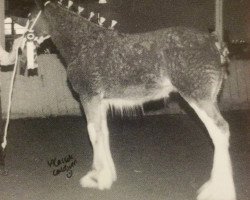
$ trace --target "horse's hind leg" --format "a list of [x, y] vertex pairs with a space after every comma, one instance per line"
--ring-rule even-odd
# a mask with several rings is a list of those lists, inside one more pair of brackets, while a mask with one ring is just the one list
[[102, 105], [101, 99], [98, 96], [90, 98], [81, 98], [81, 100], [85, 113], [87, 120], [87, 127], [89, 135], [90, 140], [93, 148], [93, 161], [92, 170], [87, 173], [80, 181], [80, 184], [85, 187], [97, 188], [101, 190], [110, 188], [112, 184], [116, 179], [116, 173], [115, 168], [111, 154], [109, 144], [109, 134], [107, 126], [106, 107]]
[[206, 127], [214, 145], [214, 153], [213, 166], [211, 174], [210, 180], [203, 185], [198, 192], [197, 200], [235, 200], [236, 196], [235, 191], [233, 179], [231, 162], [229, 152], [229, 137], [230, 135], [228, 123], [224, 120], [220, 113], [218, 109], [217, 103], [209, 100], [204, 101], [194, 101], [188, 100], [188, 102], [195, 111]]

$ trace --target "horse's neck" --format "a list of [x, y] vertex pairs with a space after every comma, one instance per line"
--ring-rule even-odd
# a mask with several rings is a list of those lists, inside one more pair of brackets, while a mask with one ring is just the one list
[[54, 4], [50, 4], [45, 7], [44, 13], [46, 17], [49, 24], [50, 30], [50, 34], [53, 41], [61, 53], [65, 60], [67, 64], [73, 61], [81, 51], [82, 48], [89, 47], [96, 43], [98, 40], [100, 43], [100, 38], [105, 35], [110, 34], [111, 31], [104, 28], [100, 27], [84, 18], [76, 14], [58, 6]]

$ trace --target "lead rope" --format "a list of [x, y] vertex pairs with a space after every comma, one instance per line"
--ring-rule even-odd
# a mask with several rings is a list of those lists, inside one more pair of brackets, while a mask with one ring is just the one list
[[[7, 113], [5, 126], [4, 130], [3, 141], [1, 145], [1, 146], [3, 150], [4, 151], [7, 145], [7, 138], [8, 130], [10, 119], [11, 108], [12, 102], [12, 97], [14, 84], [16, 75], [18, 59], [18, 47], [16, 50], [15, 58], [15, 62], [13, 71], [12, 76], [10, 83], [10, 88], [8, 98], [8, 102]], [[30, 23], [29, 19], [26, 25], [26, 29], [29, 31], [33, 31], [33, 29], [37, 21], [41, 14], [41, 12], [40, 10], [36, 17], [29, 29], [28, 28], [28, 27]], [[21, 46], [22, 50], [24, 47], [26, 42], [24, 38], [24, 37], [25, 32], [21, 37], [23, 37], [22, 39]], [[32, 56], [34, 56], [34, 54], [28, 55], [27, 53], [27, 60], [33, 60], [29, 58]], [[32, 51], [28, 51], [26, 52], [30, 52]]]
[[18, 54], [18, 50], [16, 50], [16, 54], [15, 56], [16, 58], [13, 71], [11, 80], [10, 85], [10, 89], [8, 99], [9, 104], [8, 102], [7, 112], [6, 121], [4, 132], [3, 141], [1, 145], [3, 150], [4, 150], [7, 144], [7, 133], [10, 119], [10, 115], [11, 107], [12, 97], [14, 82], [17, 69], [17, 65], [18, 59], [17, 60]]

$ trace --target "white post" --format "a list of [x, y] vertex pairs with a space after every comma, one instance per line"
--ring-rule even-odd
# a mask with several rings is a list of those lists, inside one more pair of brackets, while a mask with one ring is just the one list
[[5, 9], [5, 5], [4, 7], [5, 2], [4, 1], [6, 0], [0, 0], [0, 44], [5, 50], [5, 40], [4, 29], [4, 25]]
[[216, 1], [215, 4], [215, 31], [218, 38], [220, 44], [222, 43], [224, 39], [223, 38], [223, 0], [214, 0]]
[[[5, 41], [4, 26], [4, 22], [5, 10], [4, 1], [6, 0], [0, 0], [0, 46], [2, 46], [5, 50]], [[0, 83], [0, 141], [2, 144], [3, 128], [3, 124], [2, 113], [1, 96], [1, 81]], [[0, 149], [0, 166], [4, 165], [4, 153], [1, 147]]]

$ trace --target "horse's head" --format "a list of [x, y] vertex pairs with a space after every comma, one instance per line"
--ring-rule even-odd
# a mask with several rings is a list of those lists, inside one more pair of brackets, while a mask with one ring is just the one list
[[34, 31], [35, 36], [41, 39], [43, 37], [48, 37], [49, 33], [49, 26], [47, 22], [46, 21], [43, 11], [43, 8], [42, 10], [40, 5], [39, 7], [37, 3], [37, 6], [31, 10], [31, 11], [28, 17], [29, 21], [28, 29], [30, 29]]
[[37, 7], [30, 15], [28, 30], [32, 32], [38, 43], [42, 42], [51, 35], [52, 39], [56, 46], [59, 50], [66, 63], [69, 64], [77, 57], [84, 47], [88, 46], [89, 47], [91, 46], [105, 35], [113, 36], [117, 33], [112, 30], [117, 21], [103, 17], [103, 14], [109, 13], [109, 9], [102, 4], [106, 2], [105, 0], [98, 0], [90, 2], [86, 0], [80, 4], [74, 3], [70, 0], [59, 0], [55, 1], [35, 0]]

